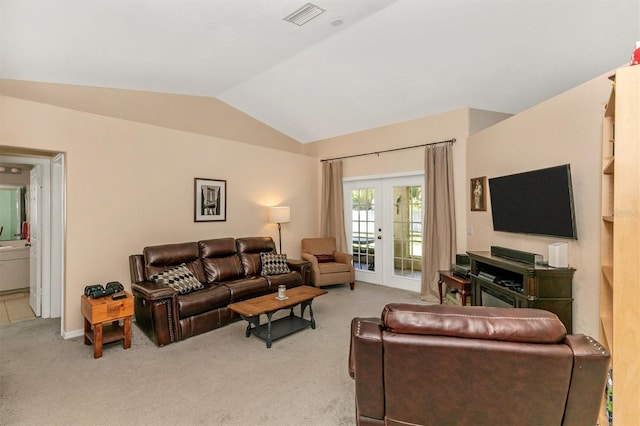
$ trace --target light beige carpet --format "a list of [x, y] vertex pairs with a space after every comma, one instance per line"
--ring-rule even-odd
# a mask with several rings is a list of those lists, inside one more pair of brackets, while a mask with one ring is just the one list
[[347, 373], [350, 323], [354, 316], [379, 316], [385, 304], [392, 302], [422, 303], [417, 294], [381, 286], [357, 283], [354, 292], [346, 286], [327, 287], [328, 293], [312, 302], [317, 329], [307, 329], [274, 342], [271, 350], [257, 337], [245, 337], [246, 322], [242, 321], [162, 348], [155, 346], [134, 324], [132, 328], [132, 347], [124, 351], [120, 343], [105, 345], [101, 359], [93, 359], [92, 347], [84, 345], [82, 338], [64, 340], [59, 336], [60, 320], [40, 319], [0, 326], [0, 425], [316, 425], [355, 425], [354, 383]]

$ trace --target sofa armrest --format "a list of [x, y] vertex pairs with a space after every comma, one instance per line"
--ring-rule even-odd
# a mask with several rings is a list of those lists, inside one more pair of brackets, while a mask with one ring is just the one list
[[131, 287], [133, 295], [149, 302], [166, 299], [172, 299], [177, 296], [177, 292], [169, 286], [163, 284], [159, 284], [149, 281], [141, 281], [143, 282], [132, 283]]
[[309, 262], [310, 266], [310, 281], [309, 285], [314, 286], [316, 282], [319, 282], [320, 277], [320, 273], [319, 264], [317, 258], [313, 255], [309, 253], [302, 252], [301, 255], [302, 259]]
[[319, 273], [319, 263], [317, 258], [312, 254], [303, 252], [301, 255], [302, 260], [309, 262], [312, 273], [320, 274]]
[[375, 419], [383, 419], [385, 410], [384, 389], [384, 374], [383, 353], [382, 332], [383, 328], [381, 320], [377, 318], [353, 318], [351, 326], [351, 340], [349, 366], [349, 372], [356, 382], [356, 404], [359, 415]]
[[310, 285], [311, 264], [309, 261], [296, 259], [288, 259], [287, 262], [289, 267], [292, 271], [296, 271], [300, 273], [303, 281], [303, 285]]
[[574, 354], [574, 365], [572, 370], [571, 383], [565, 407], [565, 412], [563, 422], [563, 426], [577, 425], [596, 424], [606, 383], [610, 355], [603, 346], [594, 339], [584, 335], [567, 335], [565, 342], [572, 350]]
[[[382, 321], [378, 318], [372, 318], [353, 318], [351, 324], [351, 336], [349, 352], [349, 361], [348, 365], [349, 373], [352, 379], [355, 379], [355, 364], [354, 345], [354, 341], [356, 337], [356, 332], [361, 331], [361, 327], [364, 322], [377, 324], [382, 328]], [[357, 328], [360, 327], [360, 330]]]
[[181, 339], [178, 321], [177, 292], [168, 286], [164, 285], [160, 285], [149, 281], [133, 283], [131, 286], [134, 297], [134, 310], [137, 326], [159, 346], [163, 346]]
[[333, 254], [335, 261], [339, 263], [352, 263], [353, 259], [353, 255], [347, 253], [341, 252], [337, 252], [337, 251], [333, 253]]
[[317, 268], [318, 264], [318, 262], [317, 258], [313, 255], [312, 254], [303, 252], [301, 255], [302, 259], [310, 263], [312, 268], [315, 267]]

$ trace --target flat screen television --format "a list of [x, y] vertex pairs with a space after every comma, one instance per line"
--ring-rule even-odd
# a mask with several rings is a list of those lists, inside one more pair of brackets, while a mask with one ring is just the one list
[[558, 166], [493, 178], [489, 178], [489, 187], [493, 225], [495, 231], [551, 236], [565, 238], [577, 239], [570, 166], [567, 164]]

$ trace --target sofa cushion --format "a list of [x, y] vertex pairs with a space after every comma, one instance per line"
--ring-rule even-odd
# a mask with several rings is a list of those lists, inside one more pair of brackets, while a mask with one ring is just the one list
[[198, 246], [197, 242], [189, 242], [187, 243], [179, 243], [145, 247], [143, 253], [145, 268], [145, 273], [148, 280], [153, 275], [164, 271], [172, 267], [184, 263], [200, 282], [206, 282], [206, 278], [199, 255]]
[[179, 318], [185, 318], [227, 306], [230, 302], [231, 298], [229, 289], [223, 285], [209, 284], [205, 284], [202, 290], [178, 296], [177, 300], [179, 313]]
[[231, 303], [240, 301], [263, 295], [269, 293], [269, 286], [266, 278], [257, 276], [258, 277], [250, 277], [233, 281], [227, 281], [221, 284], [229, 289], [231, 294]]
[[206, 258], [202, 259], [203, 265], [207, 279], [207, 282], [221, 282], [241, 278], [244, 273], [239, 257], [235, 255], [224, 258]]
[[287, 257], [285, 254], [265, 253], [260, 253], [261, 263], [261, 275], [265, 276], [268, 275], [285, 274], [291, 272], [287, 264]]
[[290, 272], [285, 274], [269, 275], [265, 277], [269, 283], [269, 289], [273, 292], [277, 291], [279, 285], [284, 285], [288, 289], [289, 289], [303, 285], [302, 277], [299, 272], [295, 271]]
[[350, 272], [351, 265], [346, 263], [329, 262], [327, 263], [319, 263], [318, 266], [321, 274], [339, 273], [346, 272]]
[[275, 243], [273, 241], [271, 237], [246, 237], [236, 239], [237, 250], [243, 266], [245, 276], [249, 277], [261, 274], [261, 264], [260, 253], [276, 253]]
[[191, 271], [187, 268], [184, 263], [180, 265], [155, 274], [148, 278], [158, 284], [164, 284], [169, 286], [181, 294], [185, 294], [195, 290], [199, 290], [204, 288]]
[[334, 262], [335, 260], [333, 254], [316, 254], [315, 256], [318, 262], [319, 263], [323, 263]]
[[218, 282], [238, 279], [242, 277], [244, 272], [236, 247], [235, 239], [231, 238], [221, 238], [219, 239], [204, 240], [198, 242], [199, 251], [206, 277], [207, 282]]

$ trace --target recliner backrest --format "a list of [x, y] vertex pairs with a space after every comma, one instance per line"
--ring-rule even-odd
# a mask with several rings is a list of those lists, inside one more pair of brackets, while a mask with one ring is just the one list
[[[571, 349], [562, 343], [566, 334], [565, 328], [556, 316], [546, 311], [514, 309], [508, 311], [507, 317], [504, 310], [470, 308], [453, 314], [445, 305], [429, 306], [393, 304], [385, 307], [382, 317], [385, 327], [383, 334], [385, 411], [387, 419], [419, 424], [446, 424], [457, 409], [456, 420], [464, 424], [482, 424], [481, 419], [492, 419], [491, 424], [561, 424], [568, 390], [570, 384], [573, 356]], [[441, 395], [434, 404], [434, 395]]]
[[242, 278], [245, 274], [236, 248], [235, 238], [220, 238], [218, 239], [203, 240], [198, 242], [199, 253], [206, 276], [207, 282], [211, 283]]
[[246, 276], [260, 276], [262, 269], [260, 255], [260, 253], [276, 253], [276, 247], [272, 237], [245, 237], [236, 239], [236, 246]]
[[145, 265], [145, 273], [147, 279], [153, 275], [167, 270], [173, 267], [184, 263], [187, 267], [201, 283], [206, 283], [206, 278], [202, 264], [199, 257], [198, 245], [194, 242], [189, 242], [185, 243], [179, 243], [145, 247], [143, 250], [143, 254]]
[[302, 239], [301, 244], [301, 252], [308, 253], [313, 255], [326, 254], [333, 254], [336, 250], [336, 242], [335, 238], [331, 237], [322, 237], [320, 238], [308, 238]]

